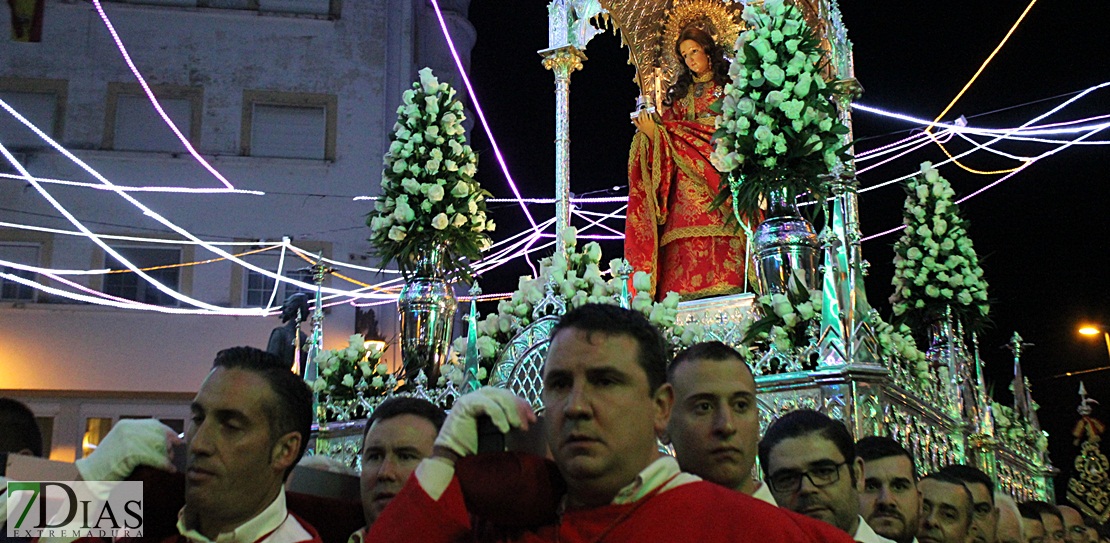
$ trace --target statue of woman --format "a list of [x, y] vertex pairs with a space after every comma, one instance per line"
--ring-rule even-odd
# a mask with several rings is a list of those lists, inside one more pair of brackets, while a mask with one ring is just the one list
[[727, 80], [728, 63], [710, 34], [696, 27], [686, 27], [675, 42], [675, 53], [682, 62], [681, 70], [666, 92], [661, 120], [642, 110], [633, 121], [637, 128], [629, 158], [629, 199], [626, 223], [625, 256], [635, 269], [649, 272], [653, 278], [653, 295], [660, 300], [671, 290], [688, 299], [744, 292], [748, 270], [745, 251], [746, 239], [734, 224], [725, 225], [731, 209], [726, 204], [713, 211], [708, 210], [718, 192], [721, 176], [710, 162], [716, 115], [709, 107], [721, 97]]

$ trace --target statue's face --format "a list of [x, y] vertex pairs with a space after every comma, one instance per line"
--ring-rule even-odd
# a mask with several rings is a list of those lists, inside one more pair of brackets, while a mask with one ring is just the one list
[[688, 38], [679, 44], [679, 51], [683, 61], [688, 68], [697, 76], [702, 76], [709, 72], [711, 68], [711, 62], [702, 45], [696, 41]]

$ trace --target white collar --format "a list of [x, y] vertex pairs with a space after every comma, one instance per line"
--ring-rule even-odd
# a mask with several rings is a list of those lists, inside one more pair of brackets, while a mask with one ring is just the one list
[[661, 487], [660, 492], [666, 491], [678, 486], [702, 480], [695, 475], [682, 472], [675, 458], [668, 455], [663, 455], [642, 470], [630, 484], [622, 488], [613, 499], [612, 504], [619, 505], [634, 503]]
[[196, 530], [186, 526], [185, 512], [184, 508], [179, 512], [177, 526], [179, 533], [189, 541], [197, 543], [254, 543], [268, 536], [282, 526], [289, 515], [286, 505], [285, 486], [281, 486], [277, 496], [262, 512], [230, 531], [218, 534], [215, 540], [211, 540]]
[[879, 535], [866, 523], [862, 516], [859, 516], [859, 524], [853, 536], [856, 541], [863, 543], [895, 543], [894, 541]]

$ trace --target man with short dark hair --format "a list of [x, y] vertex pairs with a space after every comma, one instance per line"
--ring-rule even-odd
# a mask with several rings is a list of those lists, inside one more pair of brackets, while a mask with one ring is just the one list
[[426, 400], [412, 397], [394, 397], [385, 401], [374, 410], [367, 422], [362, 445], [362, 470], [360, 478], [361, 498], [367, 526], [350, 536], [349, 543], [359, 543], [366, 540], [365, 536], [368, 529], [401, 489], [415, 468], [422, 460], [431, 456], [435, 439], [446, 417], [446, 413], [439, 407]]
[[1018, 503], [1018, 508], [1022, 518], [1022, 526], [1025, 543], [1044, 543], [1047, 541], [1046, 536], [1046, 531], [1044, 527], [1038, 507], [1028, 502]]
[[1088, 537], [1087, 529], [1082, 514], [1075, 508], [1065, 505], [1059, 505], [1058, 508], [1062, 515], [1066, 536], [1067, 543], [1091, 543]]
[[857, 441], [855, 445], [857, 455], [863, 462], [863, 490], [859, 493], [861, 514], [867, 523], [880, 535], [900, 543], [911, 543], [915, 538], [920, 521], [921, 495], [916, 483], [917, 477], [915, 460], [903, 446], [889, 437], [870, 436]]
[[[43, 453], [43, 443], [42, 436], [33, 412], [24, 404], [14, 399], [0, 397], [0, 454], [0, 468], [6, 463], [8, 454], [41, 457]], [[0, 474], [0, 542], [15, 541], [26, 541], [26, 538], [10, 538], [6, 537], [7, 501], [6, 486], [7, 478]]]
[[1032, 500], [1025, 503], [1035, 509], [1039, 515], [1045, 532], [1044, 543], [1065, 543], [1065, 533], [1063, 516], [1060, 510], [1055, 506], [1047, 502], [1039, 500]]
[[891, 541], [877, 534], [860, 515], [859, 491], [862, 480], [862, 461], [856, 456], [854, 441], [843, 423], [818, 412], [810, 410], [799, 410], [785, 414], [769, 426], [759, 446], [759, 458], [771, 491], [780, 506], [836, 526], [858, 541], [865, 543], [879, 542], [883, 543]]
[[961, 480], [971, 493], [973, 498], [972, 543], [994, 543], [996, 536], [996, 529], [999, 516], [999, 512], [994, 502], [994, 483], [986, 473], [970, 465], [958, 464], [952, 464], [943, 467], [940, 471]]
[[33, 413], [26, 405], [14, 399], [0, 397], [0, 453], [21, 454], [39, 457], [43, 456], [43, 440], [41, 432]]
[[754, 480], [752, 470], [757, 455], [760, 429], [754, 377], [739, 352], [718, 340], [696, 344], [679, 353], [668, 368], [667, 375], [675, 395], [675, 404], [666, 434], [675, 451], [675, 456], [681, 468], [706, 480], [772, 503], [774, 499], [765, 485]]
[[587, 304], [566, 313], [554, 329], [543, 371], [544, 428], [558, 477], [567, 485], [556, 515], [533, 526], [485, 526], [477, 531], [455, 473], [455, 461], [477, 453], [477, 416], [487, 415], [502, 432], [526, 427], [535, 420], [528, 403], [503, 389], [483, 388], [458, 399], [437, 438], [432, 457], [420, 463], [403, 490], [375, 522], [368, 537], [371, 541], [440, 543], [453, 541], [592, 542], [650, 541], [759, 542], [850, 541], [835, 529], [681, 472], [675, 459], [659, 454], [656, 440], [667, 424], [674, 396], [670, 385], [664, 382], [666, 358], [661, 333], [640, 314], [610, 305]]
[[917, 538], [922, 543], [966, 543], [971, 535], [973, 510], [973, 500], [971, 492], [961, 480], [949, 474], [938, 472], [926, 476], [919, 481], [918, 487], [922, 494], [922, 519]]
[[192, 417], [186, 432], [187, 450], [185, 503], [178, 520], [179, 537], [170, 539], [183, 542], [235, 541], [265, 543], [320, 541], [314, 529], [287, 510], [283, 483], [304, 452], [309, 438], [312, 414], [312, 396], [308, 386], [274, 355], [251, 347], [237, 347], [218, 352], [213, 366], [191, 405]]

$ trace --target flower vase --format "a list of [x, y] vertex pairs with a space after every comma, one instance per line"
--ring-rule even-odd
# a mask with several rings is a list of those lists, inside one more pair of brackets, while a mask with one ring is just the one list
[[927, 363], [935, 370], [940, 370], [940, 368], [948, 368], [949, 364], [948, 357], [949, 328], [947, 318], [942, 314], [929, 320], [928, 328], [929, 340], [929, 344], [925, 354]]
[[407, 386], [415, 382], [419, 374], [423, 373], [429, 383], [436, 383], [440, 375], [440, 367], [447, 360], [457, 302], [454, 292], [444, 273], [447, 253], [445, 244], [438, 243], [420, 249], [397, 300], [401, 334], [401, 348], [404, 378]]
[[820, 251], [816, 232], [812, 224], [800, 214], [795, 201], [795, 195], [784, 187], [768, 192], [767, 197], [768, 202], [767, 217], [756, 228], [753, 234], [753, 259], [761, 295], [777, 293], [786, 294], [792, 290], [790, 284], [792, 276], [803, 282], [801, 286], [812, 291], [819, 287], [818, 267]]
[[943, 312], [931, 313], [928, 324], [929, 346], [925, 353], [926, 361], [935, 373], [937, 390], [946, 397], [956, 399], [953, 403], [945, 406], [955, 418], [962, 411], [958, 379], [958, 361], [953, 349], [953, 343], [954, 338], [951, 318]]

